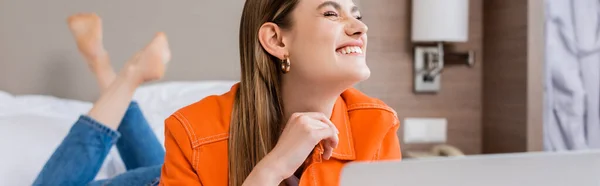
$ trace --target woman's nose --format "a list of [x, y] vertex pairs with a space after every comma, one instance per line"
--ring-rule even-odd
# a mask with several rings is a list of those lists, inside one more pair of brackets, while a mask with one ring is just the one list
[[359, 37], [365, 34], [368, 30], [368, 28], [365, 23], [355, 18], [352, 18], [348, 20], [348, 24], [346, 27], [346, 34], [350, 36], [357, 36]]

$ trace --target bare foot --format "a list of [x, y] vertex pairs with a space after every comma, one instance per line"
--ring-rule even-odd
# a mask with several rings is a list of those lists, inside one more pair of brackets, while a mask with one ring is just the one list
[[102, 22], [100, 18], [96, 14], [92, 13], [81, 13], [73, 15], [68, 18], [68, 24], [71, 31], [77, 42], [77, 45], [80, 51], [88, 60], [92, 61], [106, 54], [106, 50], [104, 48], [102, 38], [103, 38], [102, 27]]
[[99, 83], [100, 88], [104, 90], [112, 83], [116, 76], [109, 59], [108, 54], [104, 48], [103, 44], [102, 21], [95, 13], [80, 13], [70, 16], [67, 21], [69, 28], [75, 39], [79, 50], [86, 60], [90, 68], [94, 72]]
[[127, 69], [127, 73], [130, 73], [136, 81], [140, 83], [161, 79], [164, 75], [166, 64], [171, 60], [171, 55], [167, 39], [165, 33], [159, 32], [148, 45], [134, 56], [132, 60], [128, 61], [125, 65]]

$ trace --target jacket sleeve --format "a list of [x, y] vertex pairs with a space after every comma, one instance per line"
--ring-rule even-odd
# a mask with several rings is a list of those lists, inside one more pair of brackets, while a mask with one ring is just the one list
[[192, 147], [190, 139], [182, 123], [175, 116], [171, 116], [165, 120], [165, 142], [166, 154], [164, 164], [161, 171], [160, 185], [166, 185], [164, 186], [175, 185], [198, 186], [202, 185], [197, 174], [194, 170], [193, 157], [194, 153]]
[[402, 157], [399, 140], [398, 138], [397, 131], [398, 130], [400, 125], [398, 120], [396, 118], [394, 126], [393, 124], [386, 134], [378, 151], [375, 158], [377, 160], [400, 160]]

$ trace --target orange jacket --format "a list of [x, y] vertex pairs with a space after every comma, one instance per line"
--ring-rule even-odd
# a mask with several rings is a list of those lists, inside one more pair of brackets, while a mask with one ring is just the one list
[[[236, 91], [238, 85], [234, 85], [230, 91], [220, 96], [211, 96], [179, 110], [165, 120], [165, 137], [166, 157], [162, 168], [161, 185], [185, 185], [224, 186], [228, 185], [228, 141], [230, 119]], [[339, 185], [341, 170], [345, 163], [351, 161], [369, 161], [378, 160], [401, 159], [399, 141], [396, 133], [399, 126], [395, 111], [377, 99], [368, 97], [357, 90], [351, 88], [345, 91], [336, 102], [332, 113], [331, 120], [339, 130], [339, 143], [330, 160], [322, 160], [320, 153], [324, 150], [319, 145], [312, 154], [300, 179], [299, 186], [318, 185]]]

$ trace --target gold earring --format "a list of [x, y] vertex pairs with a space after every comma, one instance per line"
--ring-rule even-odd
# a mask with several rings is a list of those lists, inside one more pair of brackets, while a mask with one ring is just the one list
[[289, 57], [286, 56], [288, 55], [284, 56], [284, 60], [281, 61], [281, 69], [284, 74], [288, 73], [290, 70], [291, 65]]

